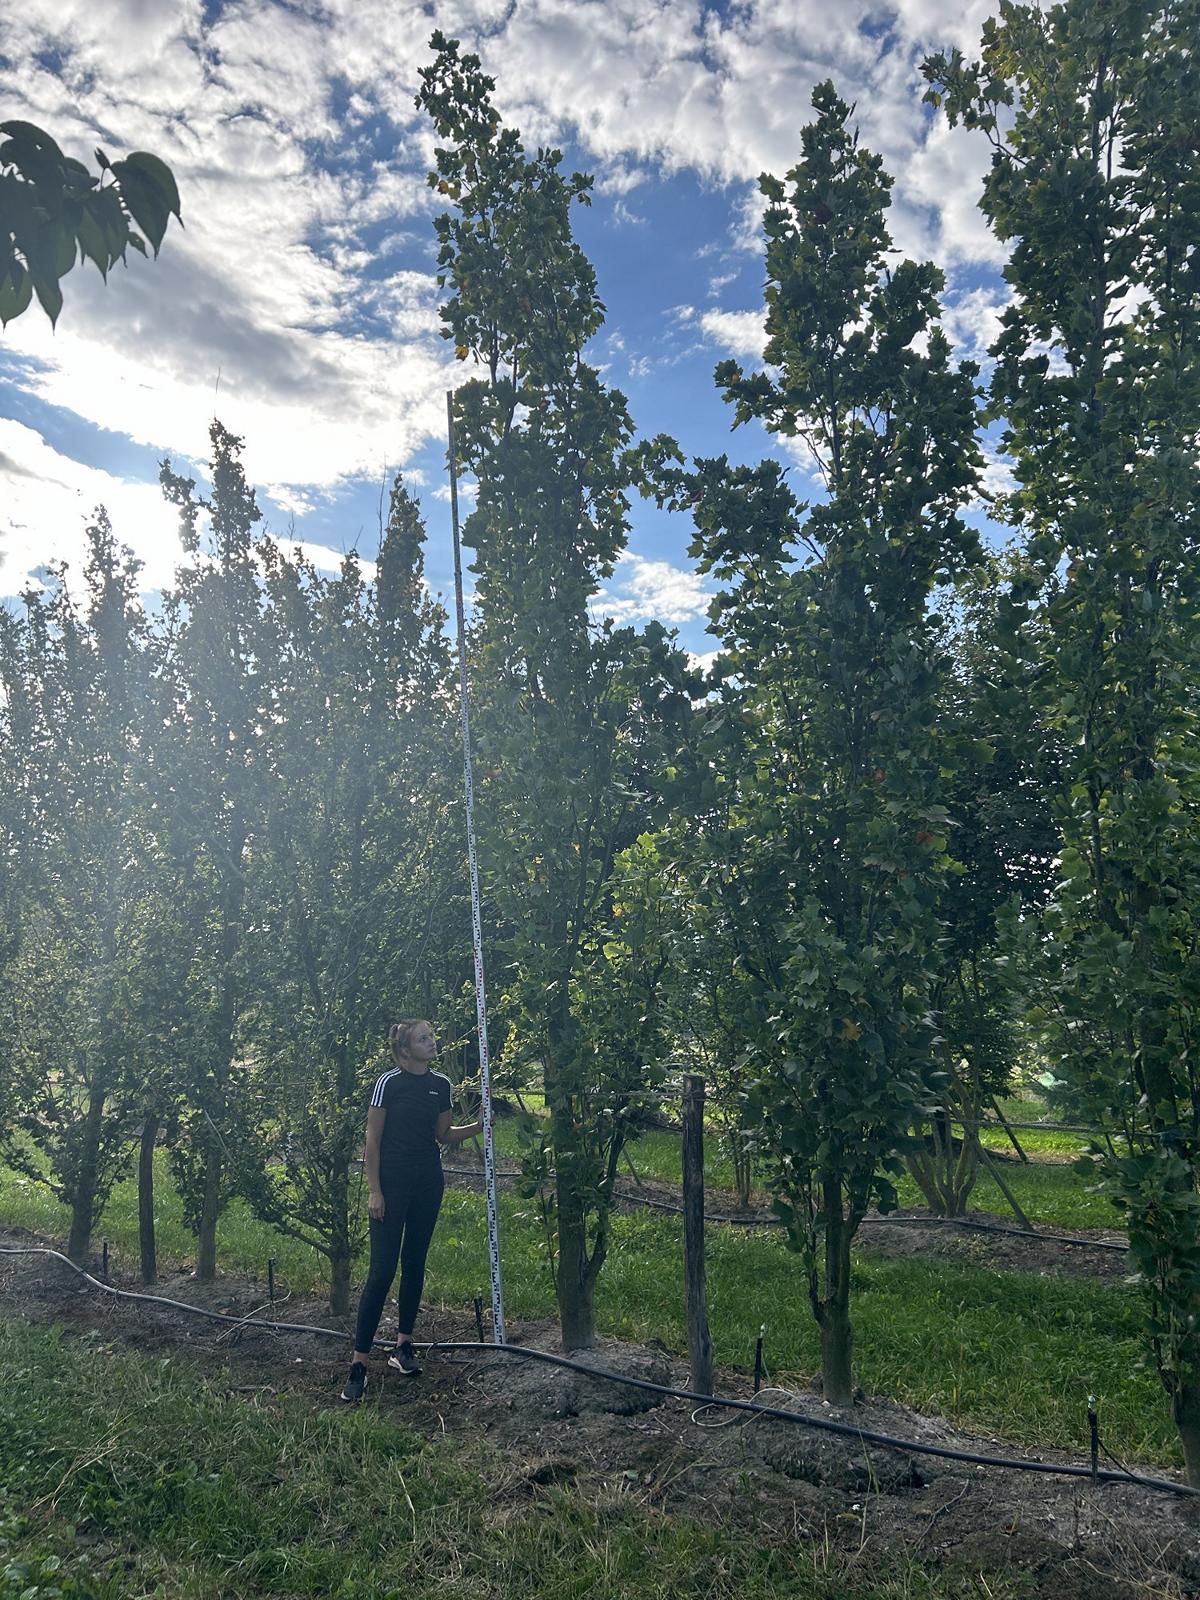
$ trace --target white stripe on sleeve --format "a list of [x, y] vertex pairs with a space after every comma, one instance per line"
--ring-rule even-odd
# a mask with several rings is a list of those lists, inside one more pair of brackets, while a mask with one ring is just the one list
[[383, 1103], [383, 1097], [386, 1085], [390, 1078], [394, 1076], [398, 1068], [394, 1068], [387, 1071], [377, 1079], [371, 1097], [370, 1106], [374, 1108], [381, 1107]]

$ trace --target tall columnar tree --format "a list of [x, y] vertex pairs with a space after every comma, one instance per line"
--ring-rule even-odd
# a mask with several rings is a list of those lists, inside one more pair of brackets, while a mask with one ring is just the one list
[[1099, 5], [1069, 0], [1048, 10], [1006, 3], [985, 29], [979, 62], [942, 54], [925, 64], [932, 101], [991, 141], [992, 159], [981, 204], [995, 232], [1011, 251], [1005, 275], [1014, 297], [1002, 320], [992, 394], [1019, 482], [1007, 508], [1045, 578], [1040, 592], [1015, 596], [1012, 621], [1018, 644], [1023, 634], [1022, 598], [1052, 642], [1043, 662], [1041, 714], [1066, 753], [1056, 812], [1062, 835], [1060, 882], [1042, 930], [1058, 980], [1038, 1019], [1059, 1074], [1107, 1086], [1113, 1129], [1121, 1135], [1101, 1165], [1105, 1181], [1127, 1218], [1133, 1257], [1147, 1289], [1152, 1350], [1178, 1426], [1191, 1482], [1200, 1483], [1200, 1078], [1197, 1000], [1200, 995], [1200, 782], [1194, 757], [1200, 684], [1200, 469], [1195, 448], [1200, 429], [1200, 168], [1197, 162], [1197, 0]]
[[777, 1203], [806, 1266], [812, 1310], [820, 1327], [825, 1393], [837, 1404], [852, 1398], [851, 1243], [869, 1204], [892, 1205], [899, 1147], [929, 1095], [934, 1039], [930, 994], [940, 968], [937, 898], [951, 862], [944, 761], [934, 725], [944, 659], [929, 594], [977, 558], [976, 538], [958, 517], [976, 476], [974, 367], [954, 365], [938, 320], [941, 274], [930, 264], [887, 264], [891, 242], [884, 222], [891, 181], [852, 130], [850, 111], [827, 82], [813, 92], [817, 119], [802, 131], [803, 158], [782, 180], [766, 175], [766, 368], [748, 375], [730, 361], [716, 378], [740, 423], [753, 419], [807, 447], [827, 493], [809, 508], [797, 504], [777, 463], [733, 471], [725, 460], [701, 462], [674, 484], [678, 500], [693, 504], [698, 562], [728, 584], [714, 606], [714, 626], [729, 657], [726, 697], [739, 728], [733, 762], [713, 780], [729, 790], [727, 839], [717, 838], [713, 872], [742, 945], [740, 965], [754, 980], [746, 1024], [757, 1080], [751, 1092]]
[[50, 1187], [71, 1212], [68, 1252], [76, 1262], [86, 1257], [93, 1228], [127, 1157], [131, 1130], [140, 1110], [139, 1079], [146, 1066], [142, 971], [146, 929], [154, 918], [156, 884], [141, 774], [147, 729], [145, 622], [136, 590], [136, 563], [117, 545], [103, 511], [88, 531], [88, 556], [81, 595], [73, 593], [62, 570], [43, 592], [26, 594], [21, 618], [6, 617], [0, 636], [0, 699], [5, 707], [6, 775], [13, 786], [6, 867], [6, 1020], [10, 1023], [8, 1077], [16, 1114], [4, 1131], [9, 1161]]
[[590, 625], [589, 605], [625, 545], [633, 429], [624, 397], [604, 384], [583, 353], [605, 317], [593, 270], [571, 235], [570, 207], [587, 200], [590, 179], [562, 174], [560, 151], [525, 152], [516, 131], [501, 126], [478, 60], [435, 33], [435, 61], [423, 71], [419, 102], [434, 122], [440, 142], [430, 183], [457, 208], [437, 220], [441, 270], [453, 293], [441, 313], [457, 354], [475, 373], [456, 395], [461, 459], [478, 480], [477, 504], [463, 532], [474, 553], [478, 607], [474, 649], [479, 763], [487, 776], [478, 804], [484, 872], [492, 902], [510, 933], [508, 991], [526, 1053], [542, 1063], [550, 1124], [548, 1165], [556, 1203], [557, 1291], [564, 1344], [573, 1348], [593, 1342], [593, 1291], [606, 1254], [615, 1155], [627, 1133], [628, 1074], [614, 1046], [596, 1049], [575, 1003], [611, 901], [609, 881], [616, 855], [636, 838], [647, 818], [645, 770], [658, 729], [687, 713], [686, 667], [659, 627], [641, 634]]
[[[261, 667], [273, 712], [262, 735], [264, 815], [254, 859], [251, 914], [255, 929], [255, 1000], [245, 1017], [245, 1045], [258, 1064], [265, 1112], [281, 1150], [281, 1166], [250, 1190], [253, 1201], [282, 1230], [309, 1243], [329, 1259], [332, 1310], [344, 1314], [349, 1305], [351, 1267], [365, 1231], [365, 1202], [356, 1191], [352, 1165], [361, 1149], [369, 1085], [390, 1020], [423, 1008], [421, 973], [439, 900], [452, 894], [454, 882], [436, 878], [447, 833], [462, 858], [462, 839], [446, 801], [457, 800], [443, 615], [422, 584], [423, 527], [415, 504], [397, 479], [372, 586], [353, 557], [330, 579], [268, 544]], [[469, 923], [463, 915], [457, 929], [462, 971], [469, 966]]]
[[238, 1026], [246, 999], [246, 893], [251, 850], [262, 822], [260, 744], [271, 707], [264, 703], [260, 669], [261, 596], [251, 532], [261, 516], [240, 462], [241, 441], [215, 421], [212, 426], [211, 495], [206, 498], [164, 462], [161, 474], [165, 495], [179, 510], [182, 540], [191, 558], [181, 568], [166, 607], [174, 634], [165, 693], [170, 704], [161, 738], [166, 789], [158, 814], [165, 852], [173, 865], [175, 901], [194, 941], [178, 1052], [186, 1083], [172, 1158], [187, 1217], [198, 1236], [197, 1273], [204, 1280], [215, 1274], [217, 1222], [244, 1164], [252, 1171], [258, 1156], [249, 1139], [252, 1121], [246, 1074], [238, 1071]]

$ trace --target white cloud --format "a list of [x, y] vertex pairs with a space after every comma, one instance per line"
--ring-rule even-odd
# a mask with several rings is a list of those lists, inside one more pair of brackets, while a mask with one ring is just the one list
[[595, 595], [591, 609], [596, 619], [611, 618], [620, 625], [656, 620], [669, 625], [683, 624], [705, 616], [713, 594], [705, 588], [698, 574], [663, 561], [653, 560], [630, 553], [618, 563], [611, 586]]
[[175, 511], [167, 505], [157, 484], [131, 482], [75, 461], [51, 448], [35, 431], [14, 420], [0, 418], [0, 481], [4, 488], [0, 522], [0, 595], [13, 598], [36, 581], [33, 573], [52, 562], [66, 562], [76, 576], [81, 573], [86, 555], [85, 529], [100, 504], [107, 508], [117, 541], [130, 548], [143, 564], [143, 586], [149, 590], [168, 586], [182, 554]]
[[631, 165], [619, 160], [603, 169], [596, 179], [594, 191], [598, 194], [609, 194], [624, 196], [646, 181], [649, 176], [647, 169]]
[[1008, 291], [1001, 289], [976, 288], [949, 295], [944, 299], [942, 322], [945, 331], [961, 357], [972, 359], [982, 364], [988, 361], [988, 350], [998, 337], [1001, 330], [1000, 317], [1012, 298]]
[[[340, 572], [345, 558], [345, 553], [317, 543], [283, 538], [278, 541], [285, 553], [295, 553], [319, 572], [333, 574]], [[364, 559], [360, 556], [357, 561], [365, 582], [373, 581], [376, 563]]]
[[1018, 487], [1011, 458], [1004, 456], [985, 441], [982, 451], [984, 463], [980, 478], [980, 495], [972, 504], [973, 509], [987, 509], [988, 502], [994, 497], [1011, 494]]
[[[478, 481], [472, 478], [460, 477], [457, 486], [458, 497], [460, 502], [473, 500], [478, 494]], [[449, 503], [451, 499], [451, 490], [448, 483], [442, 483], [433, 489], [432, 497], [442, 502]]]
[[640, 227], [645, 225], [647, 220], [643, 215], [633, 212], [625, 203], [623, 199], [618, 199], [613, 208], [613, 221], [620, 225]]
[[[375, 160], [344, 171], [322, 163], [348, 154], [331, 108], [334, 71], [328, 24], [265, 0], [233, 4], [201, 38], [198, 7], [131, 0], [98, 8], [73, 0], [30, 0], [18, 25], [0, 26], [0, 54], [17, 64], [0, 77], [10, 113], [51, 126], [68, 152], [83, 155], [100, 142], [115, 156], [132, 144], [149, 145], [172, 164], [184, 198], [185, 231], [171, 225], [160, 260], [115, 271], [106, 290], [90, 266], [72, 273], [57, 333], [35, 309], [6, 330], [5, 347], [30, 361], [26, 386], [37, 397], [153, 448], [194, 461], [205, 458], [207, 424], [214, 410], [247, 440], [247, 472], [282, 488], [331, 487], [385, 458], [402, 461], [440, 428], [448, 366], [435, 312], [433, 273], [406, 270], [368, 281], [373, 252], [361, 245], [361, 229], [389, 217], [425, 215], [432, 204], [420, 173]], [[63, 62], [57, 75], [38, 65], [52, 50]], [[157, 94], [164, 71], [171, 89], [165, 102]]]
[[765, 313], [761, 311], [734, 311], [712, 310], [703, 313], [700, 318], [701, 327], [710, 340], [734, 355], [761, 360], [765, 341]]

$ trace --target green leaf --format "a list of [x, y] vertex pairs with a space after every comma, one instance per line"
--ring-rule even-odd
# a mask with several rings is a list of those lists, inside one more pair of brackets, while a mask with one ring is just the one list
[[161, 191], [157, 182], [147, 177], [138, 167], [125, 160], [112, 163], [111, 170], [118, 181], [121, 203], [148, 239], [156, 256], [172, 212], [168, 198]]
[[31, 275], [25, 267], [17, 267], [17, 276], [15, 282], [10, 278], [0, 279], [0, 325], [5, 325], [25, 311], [31, 302], [33, 287]]
[[161, 159], [148, 152], [136, 151], [128, 156], [122, 165], [128, 169], [134, 169], [141, 173], [148, 184], [157, 190], [170, 213], [181, 221], [180, 197], [175, 179], [171, 170]]
[[83, 257], [94, 262], [101, 274], [105, 278], [114, 258], [107, 241], [104, 229], [90, 210], [86, 208], [77, 230], [77, 239]]
[[38, 276], [34, 281], [34, 288], [41, 306], [54, 326], [61, 311], [63, 302], [62, 292], [57, 279]]
[[18, 120], [8, 120], [0, 124], [0, 133], [37, 145], [62, 159], [62, 151], [53, 139], [43, 130], [32, 124]]

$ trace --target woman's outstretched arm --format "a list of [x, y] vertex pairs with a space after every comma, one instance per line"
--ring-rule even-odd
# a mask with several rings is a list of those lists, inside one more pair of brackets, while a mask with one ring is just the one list
[[451, 1146], [459, 1144], [484, 1132], [484, 1124], [482, 1118], [473, 1124], [455, 1127], [451, 1126], [452, 1112], [446, 1111], [439, 1115], [435, 1132], [436, 1139], [440, 1144]]

